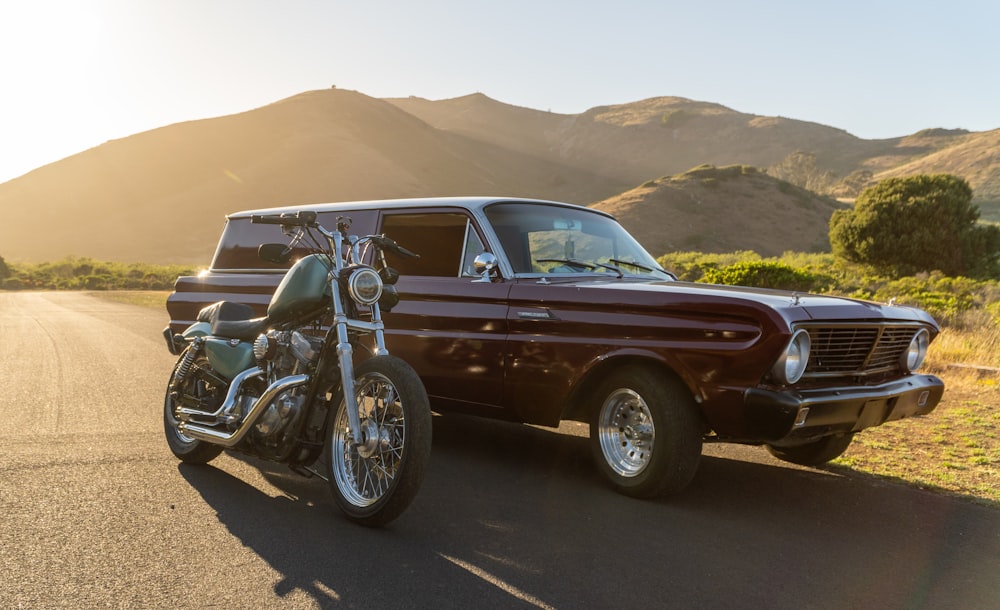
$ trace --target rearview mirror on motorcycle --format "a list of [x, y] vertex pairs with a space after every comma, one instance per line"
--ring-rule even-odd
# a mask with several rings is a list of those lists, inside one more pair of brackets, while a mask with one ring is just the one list
[[260, 245], [258, 249], [258, 256], [262, 261], [278, 264], [284, 264], [289, 261], [293, 250], [289, 245], [278, 243], [266, 243]]

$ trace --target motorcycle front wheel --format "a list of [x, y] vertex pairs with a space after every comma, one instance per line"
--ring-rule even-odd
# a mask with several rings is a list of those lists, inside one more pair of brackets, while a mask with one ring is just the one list
[[355, 368], [355, 404], [361, 420], [362, 438], [356, 442], [351, 438], [348, 421], [348, 405], [341, 390], [334, 404], [338, 404], [331, 421], [327, 457], [330, 486], [336, 503], [349, 519], [366, 526], [381, 526], [398, 517], [414, 499], [422, 482], [431, 451], [432, 419], [427, 395], [419, 376], [406, 362], [390, 354], [367, 359]]

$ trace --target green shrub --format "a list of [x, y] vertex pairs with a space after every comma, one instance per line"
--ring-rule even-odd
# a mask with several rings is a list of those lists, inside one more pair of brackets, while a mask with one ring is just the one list
[[966, 179], [946, 174], [913, 176], [887, 179], [863, 191], [857, 199], [853, 208], [835, 211], [831, 217], [829, 237], [834, 253], [844, 260], [874, 266], [883, 274], [901, 277], [923, 271], [939, 270], [949, 275], [967, 275], [983, 278], [996, 277], [1000, 270], [1000, 228], [978, 223], [980, 211], [972, 202], [972, 191]]
[[675, 252], [661, 256], [657, 260], [662, 267], [673, 272], [680, 280], [693, 282], [701, 279], [706, 271], [717, 269], [743, 261], [761, 261], [760, 255], [752, 251], [739, 251], [731, 253]]
[[718, 269], [708, 269], [699, 281], [706, 283], [756, 287], [808, 292], [826, 291], [834, 281], [831, 277], [813, 273], [807, 270], [794, 268], [781, 262], [759, 260], [761, 261], [743, 261]]

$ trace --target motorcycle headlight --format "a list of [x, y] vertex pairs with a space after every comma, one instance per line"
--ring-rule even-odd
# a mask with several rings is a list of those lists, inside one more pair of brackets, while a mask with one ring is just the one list
[[920, 368], [923, 363], [926, 356], [930, 340], [930, 333], [925, 329], [920, 329], [911, 340], [907, 349], [903, 355], [903, 364], [906, 370], [911, 372]]
[[356, 301], [365, 305], [372, 305], [378, 301], [382, 293], [383, 282], [380, 276], [373, 268], [363, 267], [352, 271], [347, 282], [348, 290], [351, 297]]
[[772, 374], [779, 383], [786, 384], [793, 384], [800, 380], [807, 367], [809, 358], [811, 344], [809, 334], [803, 328], [795, 332], [782, 354], [772, 368]]

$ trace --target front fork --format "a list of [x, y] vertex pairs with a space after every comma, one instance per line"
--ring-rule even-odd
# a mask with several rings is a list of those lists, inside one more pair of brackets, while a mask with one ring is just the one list
[[333, 283], [334, 322], [337, 332], [337, 344], [336, 348], [340, 371], [342, 388], [346, 407], [348, 411], [348, 421], [350, 437], [355, 445], [366, 443], [359, 413], [359, 405], [356, 394], [353, 361], [353, 349], [350, 343], [348, 329], [352, 327], [362, 330], [374, 331], [376, 341], [375, 356], [387, 354], [384, 339], [384, 332], [378, 303], [371, 305], [372, 322], [364, 322], [348, 318], [340, 297], [340, 287], [334, 278]]

